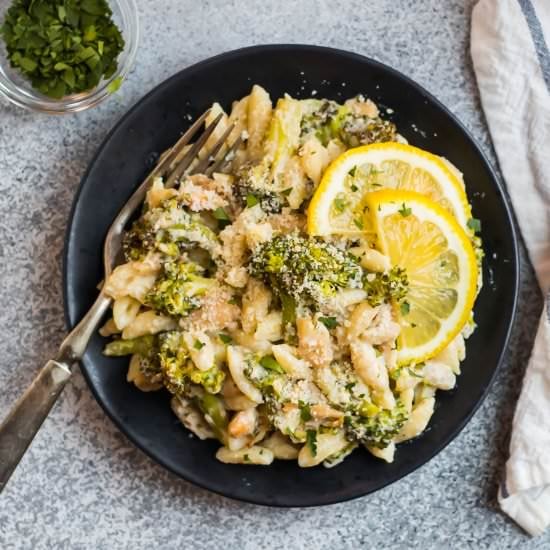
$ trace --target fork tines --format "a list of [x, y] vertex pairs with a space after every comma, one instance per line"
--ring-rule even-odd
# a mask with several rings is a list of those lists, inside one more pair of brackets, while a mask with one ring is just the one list
[[235, 124], [229, 124], [220, 137], [210, 146], [206, 148], [206, 144], [219, 126], [223, 118], [222, 112], [205, 126], [204, 130], [195, 141], [190, 143], [206, 121], [211, 109], [209, 109], [199, 117], [181, 137], [174, 146], [162, 156], [154, 172], [154, 177], [165, 176], [165, 188], [175, 186], [182, 176], [189, 173], [203, 173], [209, 176], [225, 167], [233, 156], [236, 150], [242, 143], [242, 138], [238, 138], [228, 147], [226, 142], [235, 128]]

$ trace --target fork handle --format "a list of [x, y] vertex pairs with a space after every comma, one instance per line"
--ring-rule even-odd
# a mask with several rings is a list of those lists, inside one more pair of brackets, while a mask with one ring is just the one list
[[30, 444], [71, 375], [71, 370], [68, 364], [50, 359], [39, 372], [31, 384], [17, 402], [7, 417], [0, 426], [0, 492], [2, 491], [14, 470]]
[[3, 489], [70, 377], [72, 365], [80, 359], [84, 353], [91, 337], [111, 303], [111, 299], [101, 291], [90, 309], [62, 343], [58, 354], [55, 360], [49, 360], [39, 372], [31, 384], [18, 401], [0, 426], [0, 494]]

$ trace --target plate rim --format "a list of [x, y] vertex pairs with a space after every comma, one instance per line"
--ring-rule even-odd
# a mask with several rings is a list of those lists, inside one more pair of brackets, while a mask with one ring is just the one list
[[177, 477], [200, 488], [235, 501], [275, 508], [305, 508], [323, 506], [354, 500], [376, 492], [402, 479], [425, 465], [448, 446], [462, 431], [485, 400], [501, 366], [510, 341], [511, 332], [516, 320], [519, 295], [520, 269], [518, 234], [515, 217], [509, 196], [503, 183], [479, 144], [460, 120], [438, 99], [430, 92], [411, 78], [393, 67], [367, 56], [354, 52], [337, 48], [308, 44], [298, 44], [275, 43], [243, 47], [221, 53], [199, 61], [176, 72], [155, 86], [139, 99], [114, 123], [89, 161], [76, 190], [66, 224], [63, 249], [62, 266], [63, 305], [65, 325], [69, 331], [78, 323], [78, 319], [72, 320], [69, 310], [68, 283], [68, 264], [69, 250], [76, 210], [92, 169], [117, 130], [141, 105], [146, 99], [168, 86], [176, 79], [187, 73], [192, 73], [214, 63], [263, 51], [278, 52], [297, 50], [314, 52], [320, 54], [328, 53], [354, 59], [372, 66], [376, 66], [408, 84], [434, 104], [448, 116], [472, 146], [484, 165], [494, 184], [504, 208], [505, 217], [512, 238], [513, 296], [507, 327], [502, 346], [493, 371], [474, 406], [456, 425], [444, 439], [428, 454], [423, 462], [405, 469], [397, 478], [385, 482], [376, 489], [368, 492], [360, 491], [343, 498], [324, 498], [321, 494], [317, 502], [308, 502], [299, 504], [269, 503], [259, 498], [237, 496], [211, 487], [189, 474], [177, 471], [167, 463], [160, 456], [156, 456], [126, 430], [125, 425], [112, 414], [97, 392], [88, 371], [87, 358], [79, 362], [80, 370], [94, 398], [103, 411], [129, 442], [152, 460]]

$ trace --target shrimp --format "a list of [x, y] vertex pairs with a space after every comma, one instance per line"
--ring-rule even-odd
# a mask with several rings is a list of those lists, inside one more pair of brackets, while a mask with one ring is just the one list
[[388, 342], [392, 342], [396, 339], [400, 332], [400, 325], [393, 320], [391, 307], [389, 304], [385, 304], [380, 306], [372, 323], [363, 333], [363, 337], [365, 341], [372, 345], [381, 345]]
[[299, 318], [296, 322], [299, 343], [298, 348], [299, 353], [302, 358], [308, 361], [315, 367], [321, 367], [330, 364], [334, 356], [330, 334], [327, 328], [320, 323], [315, 323], [309, 318]]
[[238, 412], [234, 415], [228, 426], [228, 432], [230, 436], [237, 438], [252, 435], [255, 429], [258, 421], [258, 413], [256, 408], [250, 408]]
[[392, 409], [395, 405], [395, 399], [389, 385], [389, 375], [382, 357], [377, 357], [376, 352], [373, 347], [369, 343], [362, 341], [354, 341], [351, 345], [351, 351], [352, 363], [358, 375], [368, 387], [373, 390], [373, 399], [382, 407]]

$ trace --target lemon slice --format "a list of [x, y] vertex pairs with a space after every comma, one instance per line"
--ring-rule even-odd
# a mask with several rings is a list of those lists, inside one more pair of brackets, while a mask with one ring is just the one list
[[398, 266], [406, 270], [409, 283], [409, 288], [405, 301], [394, 307], [401, 328], [398, 344], [398, 364], [418, 363], [436, 355], [457, 335], [469, 318], [476, 294], [477, 266], [473, 247], [467, 234], [448, 211], [425, 196], [415, 192], [392, 190], [384, 190], [367, 194], [366, 198], [367, 210], [365, 215], [376, 231], [376, 247], [389, 257], [393, 266]]
[[363, 146], [349, 150], [335, 159], [325, 172], [308, 208], [308, 232], [313, 235], [326, 236], [331, 234], [350, 235], [370, 233], [371, 228], [365, 225], [363, 214], [366, 193], [386, 188], [414, 191], [425, 195], [451, 213], [462, 227], [466, 228], [472, 212], [461, 179], [444, 159], [416, 147], [394, 142], [388, 142]]

